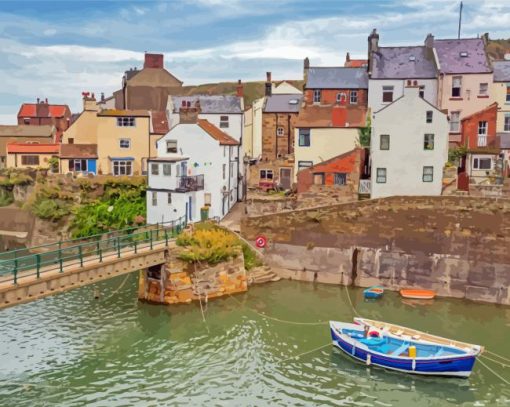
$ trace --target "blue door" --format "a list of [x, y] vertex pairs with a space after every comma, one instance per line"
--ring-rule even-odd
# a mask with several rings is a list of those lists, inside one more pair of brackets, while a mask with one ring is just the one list
[[89, 159], [88, 161], [87, 159], [87, 164], [88, 172], [95, 174], [96, 174], [96, 160], [94, 159]]

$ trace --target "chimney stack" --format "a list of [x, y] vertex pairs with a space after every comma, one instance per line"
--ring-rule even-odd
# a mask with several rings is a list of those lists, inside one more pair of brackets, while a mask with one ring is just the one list
[[346, 127], [347, 111], [347, 110], [345, 106], [335, 105], [332, 109], [332, 126], [335, 127]]
[[369, 75], [371, 74], [373, 66], [373, 53], [378, 51], [379, 46], [378, 48], [379, 35], [376, 30], [375, 28], [374, 28], [368, 38], [368, 71]]
[[265, 91], [265, 96], [271, 96], [272, 92], [271, 73], [272, 72], [266, 72], [266, 76]]
[[239, 79], [237, 85], [236, 89], [236, 93], [237, 97], [243, 97], [244, 95], [244, 89], [243, 85], [241, 81], [241, 79]]
[[345, 64], [346, 63], [350, 62], [350, 54], [348, 51], [346, 54]]
[[82, 92], [83, 98], [83, 110], [86, 111], [95, 111], [95, 112], [99, 111], [99, 108], [96, 102], [93, 92], [91, 96], [88, 96], [91, 94], [88, 92]]
[[105, 99], [104, 92], [101, 92], [101, 100], [103, 103]]
[[200, 112], [200, 103], [198, 99], [195, 102], [193, 108], [190, 101], [183, 101], [180, 109], [179, 110], [179, 123], [184, 124], [197, 124], [198, 116]]
[[40, 102], [40, 98], [37, 98], [36, 101], [38, 105]]
[[39, 101], [41, 102], [36, 105], [36, 116], [39, 117], [49, 117], [49, 107], [47, 99], [44, 100], [46, 101]]
[[144, 69], [147, 68], [155, 68], [160, 69], [164, 68], [164, 55], [162, 54], [157, 54], [145, 53], [144, 60]]

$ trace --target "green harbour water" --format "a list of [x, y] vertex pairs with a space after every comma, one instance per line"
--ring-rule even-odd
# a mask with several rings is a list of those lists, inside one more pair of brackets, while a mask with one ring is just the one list
[[[304, 353], [330, 343], [328, 319], [351, 320], [353, 315], [344, 287], [291, 281], [283, 281], [252, 287], [248, 293], [209, 301], [202, 314], [199, 304], [168, 307], [137, 302], [137, 274], [102, 283], [0, 311], [0, 406], [229, 406], [303, 406], [326, 405], [353, 406], [510, 406], [510, 387], [477, 362], [470, 379], [420, 377], [386, 371], [356, 363], [331, 346], [309, 353]], [[456, 339], [483, 345], [492, 351], [510, 358], [510, 308], [450, 299], [436, 299], [429, 306], [404, 303], [397, 293], [387, 292], [381, 301], [365, 302], [361, 289], [348, 289], [357, 312], [368, 318], [384, 320]], [[510, 368], [484, 361], [499, 374], [510, 381]], [[324, 321], [322, 325], [291, 324], [278, 320], [310, 323]], [[264, 318], [261, 313], [280, 320]], [[93, 299], [98, 291], [101, 298]]]

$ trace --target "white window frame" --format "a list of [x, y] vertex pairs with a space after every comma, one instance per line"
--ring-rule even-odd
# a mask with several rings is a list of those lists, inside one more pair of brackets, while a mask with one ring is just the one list
[[[178, 152], [178, 145], [177, 140], [167, 140], [166, 143], [166, 150], [167, 154], [174, 154]], [[172, 147], [169, 149], [169, 145], [175, 145], [175, 147]], [[170, 151], [170, 150], [174, 150], [175, 148], [175, 151]]]
[[488, 122], [486, 121], [479, 121], [478, 124], [478, 129], [477, 146], [480, 147], [486, 147], [487, 145], [487, 140]]
[[[451, 97], [454, 98], [461, 98], [462, 96], [462, 76], [453, 76], [452, 78]], [[454, 89], [458, 89], [458, 95], [454, 96]], [[456, 82], [458, 82], [458, 86], [454, 86], [456, 85]]]
[[157, 193], [156, 191], [152, 191], [152, 195], [151, 198], [152, 202], [152, 206], [157, 206]]
[[432, 123], [433, 121], [433, 111], [431, 110], [427, 111], [426, 112], [426, 123]]
[[377, 168], [376, 171], [376, 183], [387, 183], [387, 168]]
[[222, 172], [223, 178], [225, 181], [226, 177], [226, 164], [223, 164], [222, 167]]
[[[131, 139], [129, 138], [123, 138], [119, 139], [119, 148], [122, 149], [130, 149], [131, 147]], [[127, 142], [127, 146], [126, 144]], [[124, 147], [123, 145], [124, 143]]]
[[350, 104], [358, 104], [358, 91], [354, 90], [353, 89], [350, 93]]
[[[492, 158], [488, 157], [478, 156], [473, 156], [472, 159], [472, 167], [473, 169], [482, 171], [484, 170], [488, 171], [492, 169], [493, 167], [493, 162]], [[481, 168], [480, 164], [482, 160], [485, 161], [489, 160], [490, 162], [490, 167], [488, 168]]]
[[280, 137], [285, 135], [285, 131], [283, 127], [279, 126], [277, 129], [277, 136], [281, 136]]
[[[460, 111], [452, 111], [450, 114], [450, 133], [460, 133], [461, 129], [460, 128], [461, 123], [460, 116]], [[453, 119], [454, 115], [456, 115], [457, 119], [455, 122]], [[456, 126], [454, 129], [454, 125], [456, 124]]]
[[136, 118], [132, 116], [123, 116], [121, 117], [117, 117], [117, 126], [120, 127], [136, 127]]
[[171, 176], [171, 171], [172, 165], [169, 163], [163, 163], [163, 175], [166, 176]]
[[[265, 180], [269, 179], [273, 180], [274, 178], [273, 170], [271, 169], [263, 169], [259, 170], [259, 179], [261, 179]], [[270, 177], [268, 176], [271, 175]]]
[[320, 103], [321, 101], [321, 89], [314, 89], [313, 92], [313, 103]]
[[172, 204], [172, 194], [173, 193], [169, 192], [167, 194], [167, 204], [170, 205]]
[[220, 118], [219, 127], [222, 128], [229, 128], [229, 116], [227, 115], [221, 115]]
[[158, 176], [159, 174], [159, 163], [151, 163], [151, 175], [155, 175]]
[[504, 129], [502, 129], [506, 132], [510, 132], [510, 113], [505, 113], [504, 118]]
[[[112, 174], [115, 176], [131, 176], [133, 172], [133, 164], [132, 160], [113, 160], [112, 163]], [[124, 168], [125, 174], [121, 174], [121, 168]], [[117, 175], [115, 172], [116, 167], [118, 171]]]
[[488, 96], [489, 86], [489, 84], [487, 83], [480, 83], [479, 86], [479, 96]]
[[422, 182], [426, 182], [428, 183], [433, 182], [434, 174], [434, 167], [432, 166], [423, 166], [422, 181]]
[[[386, 86], [382, 86], [382, 103], [392, 103], [394, 100], [394, 86], [392, 85], [384, 85]], [[391, 100], [389, 101], [385, 101], [384, 98], [385, 94], [388, 94], [386, 93], [391, 93]]]

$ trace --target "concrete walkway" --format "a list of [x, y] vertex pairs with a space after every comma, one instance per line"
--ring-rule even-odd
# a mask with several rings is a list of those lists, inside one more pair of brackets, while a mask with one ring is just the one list
[[240, 226], [241, 220], [245, 215], [245, 202], [238, 202], [224, 218], [220, 221], [220, 225], [224, 227], [237, 233], [240, 233]]

